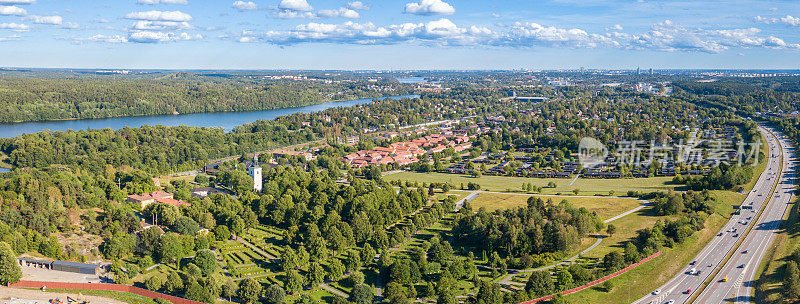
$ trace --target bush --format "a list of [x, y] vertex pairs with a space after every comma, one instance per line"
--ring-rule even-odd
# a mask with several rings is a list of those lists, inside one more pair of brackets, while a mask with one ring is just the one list
[[608, 293], [609, 293], [613, 290], [614, 286], [612, 282], [610, 280], [606, 280], [602, 285], [603, 290]]

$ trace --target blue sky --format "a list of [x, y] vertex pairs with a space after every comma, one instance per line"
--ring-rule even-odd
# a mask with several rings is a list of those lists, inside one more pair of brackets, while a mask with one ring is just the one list
[[651, 68], [767, 68], [800, 69], [800, 0], [767, 1], [743, 0], [706, 1], [675, 0], [542, 0], [517, 1], [415, 0], [350, 1], [318, 0], [238, 0], [0, 0], [0, 67], [213, 69], [466, 69]]

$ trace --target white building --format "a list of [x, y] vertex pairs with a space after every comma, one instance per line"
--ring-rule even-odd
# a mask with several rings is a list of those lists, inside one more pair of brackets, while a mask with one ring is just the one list
[[248, 168], [248, 174], [253, 178], [254, 190], [257, 192], [261, 192], [263, 179], [262, 178], [262, 169], [260, 165], [258, 159], [257, 154], [254, 158], [253, 162]]

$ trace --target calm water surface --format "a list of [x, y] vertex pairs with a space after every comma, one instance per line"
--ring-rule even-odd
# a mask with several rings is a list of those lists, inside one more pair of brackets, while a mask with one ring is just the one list
[[[58, 131], [96, 129], [102, 129], [106, 128], [119, 129], [126, 127], [138, 127], [146, 125], [178, 126], [182, 125], [200, 127], [221, 127], [228, 131], [232, 130], [234, 127], [261, 119], [268, 120], [291, 114], [316, 112], [335, 107], [346, 107], [370, 103], [375, 99], [359, 99], [347, 101], [331, 102], [295, 108], [240, 112], [225, 112], [151, 116], [125, 117], [102, 119], [91, 119], [75, 120], [0, 124], [0, 138], [15, 137], [24, 134], [34, 133], [46, 130]], [[420, 95], [406, 95], [404, 96], [387, 97], [393, 99], [416, 98]]]

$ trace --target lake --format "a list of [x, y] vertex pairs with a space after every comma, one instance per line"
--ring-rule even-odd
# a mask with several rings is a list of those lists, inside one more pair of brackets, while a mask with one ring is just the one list
[[[102, 129], [106, 128], [119, 129], [126, 127], [139, 127], [145, 125], [149, 125], [211, 127], [221, 127], [228, 131], [237, 126], [259, 120], [269, 120], [296, 113], [306, 113], [322, 111], [330, 108], [351, 106], [370, 103], [376, 99], [368, 98], [345, 101], [329, 102], [301, 107], [255, 111], [235, 112], [222, 112], [189, 114], [124, 117], [101, 119], [92, 119], [70, 120], [38, 122], [12, 123], [0, 124], [0, 138], [8, 138], [26, 134], [39, 132], [44, 130], [61, 131], [73, 130]], [[420, 95], [406, 95], [391, 97], [377, 98], [378, 100], [391, 99], [416, 98]]]

